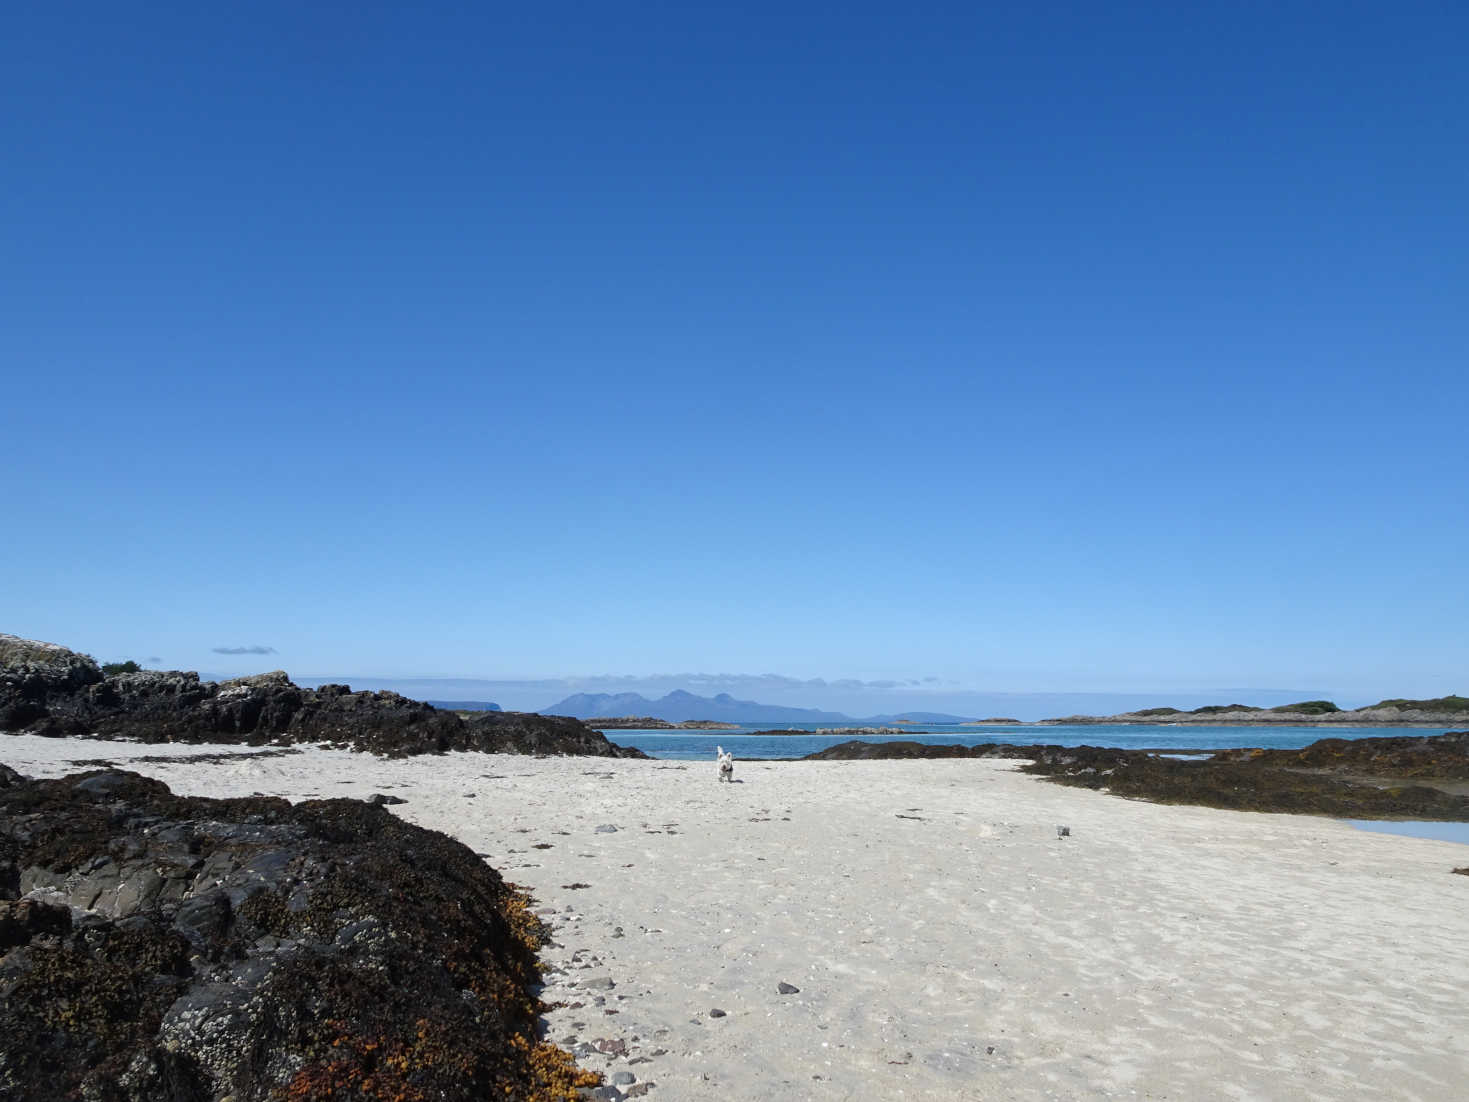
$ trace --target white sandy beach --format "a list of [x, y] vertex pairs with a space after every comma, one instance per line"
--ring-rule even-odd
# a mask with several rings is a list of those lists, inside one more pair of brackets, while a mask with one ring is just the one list
[[[465, 754], [391, 761], [324, 748], [266, 757], [241, 747], [165, 746], [0, 736], [0, 761], [35, 777], [77, 771], [76, 761], [100, 758], [163, 780], [181, 795], [367, 796], [380, 791], [408, 801], [391, 809], [409, 821], [456, 836], [533, 894], [554, 929], [545, 998], [567, 1004], [547, 1018], [552, 1040], [614, 1050], [581, 1057], [585, 1066], [655, 1084], [647, 1097], [662, 1100], [1155, 1098], [1160, 1099], [1462, 1099], [1469, 1091], [1469, 878], [1449, 871], [1469, 863], [1469, 846], [1368, 833], [1325, 819], [1151, 805], [1048, 784], [990, 760], [736, 763], [736, 785], [716, 784], [714, 764]], [[137, 760], [211, 752], [237, 755], [227, 763]]]

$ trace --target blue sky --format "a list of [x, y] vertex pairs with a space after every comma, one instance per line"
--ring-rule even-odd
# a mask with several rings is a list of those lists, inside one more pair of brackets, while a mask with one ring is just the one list
[[300, 676], [522, 680], [695, 674], [908, 682], [987, 692], [1332, 691], [1344, 700], [1465, 691], [1469, 195], [1469, 12], [1459, 3], [842, 6], [481, 5], [43, 6], [11, 14], [0, 48], [0, 334], [8, 535], [0, 543], [0, 629], [117, 657], [230, 674], [280, 666]]

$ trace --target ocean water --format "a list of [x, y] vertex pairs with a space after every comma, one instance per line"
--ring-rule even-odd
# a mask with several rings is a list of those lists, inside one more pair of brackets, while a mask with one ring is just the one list
[[755, 733], [775, 725], [746, 724], [738, 731], [605, 730], [608, 739], [620, 745], [634, 747], [657, 759], [713, 760], [716, 746], [722, 745], [739, 759], [794, 759], [852, 739], [871, 742], [915, 741], [940, 745], [973, 745], [983, 743], [1022, 745], [1050, 744], [1065, 746], [1089, 745], [1135, 749], [1163, 749], [1186, 752], [1242, 747], [1297, 749], [1323, 738], [1355, 738], [1442, 734], [1456, 728], [1316, 727], [1272, 727], [1121, 725], [989, 726], [916, 725], [896, 735], [817, 735], [816, 724], [794, 725], [802, 734], [770, 736]]
[[1413, 821], [1345, 820], [1353, 826], [1365, 831], [1452, 842], [1469, 845], [1469, 822]]

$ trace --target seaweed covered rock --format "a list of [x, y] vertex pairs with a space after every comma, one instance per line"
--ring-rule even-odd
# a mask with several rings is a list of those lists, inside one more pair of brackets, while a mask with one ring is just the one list
[[569, 1054], [536, 1040], [535, 951], [543, 934], [524, 897], [461, 844], [359, 801], [209, 800], [176, 797], [160, 782], [126, 772], [100, 771], [47, 781], [17, 781], [0, 788], [0, 984], [0, 1097], [23, 1099], [83, 1098], [114, 1102], [197, 1102], [211, 1100], [571, 1098], [597, 1078], [576, 1069]]
[[1167, 803], [1193, 804], [1231, 809], [1379, 819], [1469, 820], [1469, 798], [1416, 784], [1369, 784], [1297, 769], [1265, 766], [1219, 754], [1207, 760], [1177, 760], [1137, 750], [1084, 746], [1075, 748], [1043, 747], [1033, 761], [1022, 768], [1062, 784], [1106, 790], [1115, 795]]
[[1469, 730], [1430, 736], [1396, 736], [1350, 739], [1331, 738], [1318, 740], [1301, 749], [1253, 749], [1220, 751], [1215, 760], [1242, 762], [1264, 767], [1315, 769], [1344, 774], [1434, 779], [1469, 779]]
[[54, 645], [0, 634], [0, 731], [58, 736], [93, 734], [152, 742], [336, 743], [362, 751], [394, 756], [464, 750], [545, 754], [644, 757], [640, 751], [615, 745], [577, 719], [502, 712], [475, 713], [470, 719], [391, 692], [352, 691], [347, 685], [328, 684], [312, 690], [294, 685], [283, 670], [216, 683], [201, 680], [195, 672], [142, 670], [105, 676], [93, 659]]

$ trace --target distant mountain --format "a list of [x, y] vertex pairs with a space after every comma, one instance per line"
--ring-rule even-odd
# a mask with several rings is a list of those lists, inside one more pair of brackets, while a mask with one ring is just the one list
[[738, 700], [725, 693], [711, 697], [701, 697], [682, 690], [676, 690], [655, 701], [636, 693], [604, 694], [575, 694], [539, 711], [545, 715], [561, 715], [584, 719], [593, 717], [646, 716], [671, 722], [683, 722], [693, 720], [716, 720], [737, 723], [890, 723], [905, 720], [916, 723], [958, 723], [961, 717], [925, 712], [913, 712], [856, 720], [843, 713]]
[[483, 711], [498, 712], [503, 710], [498, 703], [484, 701], [453, 701], [431, 700], [427, 702], [437, 709], [451, 711]]

